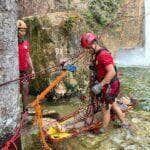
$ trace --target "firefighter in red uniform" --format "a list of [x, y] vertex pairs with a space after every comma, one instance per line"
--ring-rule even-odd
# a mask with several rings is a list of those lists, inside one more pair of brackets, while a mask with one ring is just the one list
[[91, 33], [86, 33], [81, 36], [81, 46], [91, 53], [93, 58], [92, 64], [90, 67], [93, 71], [95, 76], [94, 79], [94, 81], [91, 86], [91, 90], [92, 94], [94, 94], [96, 98], [99, 102], [96, 104], [99, 104], [99, 106], [95, 107], [94, 105], [94, 109], [96, 108], [98, 111], [98, 108], [96, 107], [101, 107], [103, 115], [103, 121], [102, 119], [103, 124], [103, 128], [100, 129], [100, 132], [104, 132], [108, 130], [107, 129], [110, 119], [110, 109], [112, 109], [117, 115], [121, 122], [122, 127], [127, 126], [124, 116], [120, 108], [115, 101], [115, 99], [117, 96], [119, 92], [119, 81], [117, 77], [117, 73], [115, 65], [112, 57], [109, 51], [104, 47], [98, 44], [98, 37]]
[[[20, 77], [25, 77], [30, 69], [31, 71], [31, 72], [33, 75], [34, 78], [35, 74], [33, 66], [29, 52], [29, 43], [25, 38], [27, 27], [24, 21], [20, 20], [17, 21], [18, 35], [18, 45], [19, 61], [19, 65]], [[24, 111], [28, 103], [28, 95], [29, 87], [28, 89], [29, 83], [27, 78], [23, 78], [25, 79], [21, 80], [20, 85], [20, 90], [22, 94], [23, 110]]]

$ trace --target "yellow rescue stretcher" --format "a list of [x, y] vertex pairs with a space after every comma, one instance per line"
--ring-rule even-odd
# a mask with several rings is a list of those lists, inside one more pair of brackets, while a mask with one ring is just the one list
[[[75, 137], [82, 133], [84, 133], [90, 130], [100, 129], [98, 128], [102, 127], [102, 123], [100, 120], [98, 123], [98, 121], [94, 123], [91, 124], [91, 125], [84, 127], [79, 128], [81, 129], [76, 129], [69, 131], [63, 132], [59, 131], [54, 127], [51, 126], [47, 131], [46, 134], [48, 138], [48, 141], [52, 143], [59, 142], [64, 141], [62, 140], [68, 139], [72, 137]], [[127, 108], [125, 110], [121, 110], [125, 113], [126, 113], [130, 110], [136, 107], [137, 105], [137, 101], [135, 100], [131, 100], [131, 102], [128, 106], [127, 104]], [[65, 122], [61, 122], [59, 124], [61, 125]], [[115, 117], [116, 119], [116, 116]]]

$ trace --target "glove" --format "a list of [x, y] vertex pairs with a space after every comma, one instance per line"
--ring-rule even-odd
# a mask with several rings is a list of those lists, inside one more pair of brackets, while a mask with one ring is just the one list
[[68, 62], [68, 58], [60, 58], [59, 61], [59, 65], [64, 66], [66, 66], [64, 65]]
[[95, 95], [97, 95], [101, 93], [101, 89], [102, 89], [101, 85], [98, 83], [94, 85], [91, 90]]
[[76, 71], [76, 66], [69, 64], [68, 64], [62, 68], [65, 69], [68, 71], [72, 72]]

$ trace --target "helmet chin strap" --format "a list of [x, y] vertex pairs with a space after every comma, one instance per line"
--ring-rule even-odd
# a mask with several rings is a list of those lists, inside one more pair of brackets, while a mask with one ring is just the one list
[[96, 52], [95, 48], [90, 48], [93, 50], [93, 54], [96, 54]]
[[97, 45], [93, 45], [96, 46], [91, 48], [93, 50], [93, 54], [96, 54], [97, 52]]

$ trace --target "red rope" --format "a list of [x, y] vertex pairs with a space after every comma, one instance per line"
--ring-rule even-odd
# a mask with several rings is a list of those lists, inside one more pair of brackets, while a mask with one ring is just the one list
[[[100, 121], [96, 121], [98, 122], [92, 123], [92, 124], [85, 127], [80, 128], [82, 129], [72, 131], [70, 136], [69, 137], [65, 137], [60, 139], [53, 139], [49, 137], [49, 140], [54, 143], [60, 142], [66, 140], [66, 139], [70, 139], [78, 136], [78, 135], [94, 129], [100, 128], [102, 126], [102, 122]], [[128, 106], [128, 109], [123, 111], [125, 113], [126, 112], [127, 114], [127, 112], [135, 107], [134, 105], [130, 105], [132, 106]], [[111, 119], [113, 122], [116, 117], [116, 115], [115, 113], [112, 117], [111, 115]]]
[[27, 112], [24, 112], [22, 115], [22, 116], [17, 128], [15, 130], [15, 134], [6, 142], [2, 148], [2, 150], [9, 150], [10, 146], [13, 145], [16, 150], [18, 150], [17, 145], [15, 144], [16, 140], [20, 137], [21, 128], [22, 130], [24, 121], [25, 120], [27, 116]]
[[72, 132], [70, 137], [66, 137], [59, 139], [51, 139], [49, 136], [49, 140], [53, 142], [54, 143], [60, 142], [65, 140], [69, 138], [70, 139], [76, 137], [81, 134], [93, 129], [98, 128], [96, 127], [101, 127], [102, 126], [102, 122], [97, 122], [93, 123], [90, 125], [86, 127], [84, 127], [79, 130], [75, 130]]
[[[23, 123], [27, 115], [26, 112], [22, 115], [21, 121], [19, 122], [19, 126], [16, 128], [15, 133], [11, 138], [11, 139], [6, 142], [2, 148], [2, 150], [9, 150], [11, 144], [12, 145], [13, 145], [16, 150], [18, 149], [15, 143], [16, 141], [20, 136], [21, 128], [23, 127]], [[78, 136], [77, 135], [87, 131], [90, 129], [93, 129], [99, 125], [97, 124], [92, 124], [91, 126], [85, 127], [78, 131], [75, 131], [72, 135], [72, 137]], [[3, 86], [19, 80], [28, 79], [33, 77], [33, 75], [31, 74], [29, 74], [23, 77], [8, 81], [4, 83], [0, 84], [0, 88], [1, 87]], [[101, 39], [102, 34], [104, 34], [108, 29], [109, 28], [117, 21], [115, 20], [114, 21], [106, 25], [101, 34], [100, 37]], [[67, 119], [73, 116], [75, 117], [75, 116], [79, 110], [77, 110], [77, 111], [70, 114], [61, 118], [60, 120], [62, 121]], [[53, 68], [57, 68], [59, 66], [53, 66], [55, 67], [48, 68], [44, 70], [37, 72], [36, 71], [36, 75], [39, 74], [43, 73], [45, 71], [49, 70]], [[79, 53], [76, 58], [77, 58], [78, 58], [76, 61], [74, 61], [74, 63], [78, 61], [78, 59], [80, 59], [78, 57], [84, 53], [84, 52]], [[123, 9], [127, 9], [127, 5], [128, 6], [130, 2], [128, 2], [123, 8], [122, 10], [125, 12], [125, 10]], [[119, 16], [116, 19], [121, 18], [123, 15]]]
[[[0, 85], [1, 88], [3, 86], [11, 83], [14, 82], [21, 80], [21, 81], [25, 79], [29, 79], [33, 77], [33, 74], [28, 74], [24, 76], [23, 77], [17, 78], [13, 80], [8, 81], [1, 84]], [[42, 70], [38, 72], [36, 72], [36, 76], [39, 75], [41, 75], [42, 74], [43, 76], [43, 72], [54, 68], [56, 67], [52, 67], [50, 68], [49, 68]]]
[[[14, 82], [21, 80], [21, 81], [25, 79], [29, 79], [33, 77], [33, 74], [28, 74], [22, 77], [18, 78], [17, 78], [13, 80], [8, 81], [1, 84], [0, 85], [1, 88], [3, 86], [11, 83]], [[47, 74], [43, 72], [48, 71], [52, 69], [56, 69], [61, 66], [57, 65], [56, 66], [50, 67], [45, 69], [38, 72], [36, 72], [36, 77], [40, 75], [42, 75]], [[80, 59], [80, 56], [84, 57], [82, 55], [86, 52], [84, 51], [83, 51], [81, 52], [73, 57], [73, 58], [68, 59], [67, 62], [73, 59], [79, 58], [76, 60], [74, 61], [73, 62], [72, 64], [76, 63], [78, 60], [79, 59]], [[56, 71], [51, 71], [51, 73], [55, 72]]]
[[[122, 15], [118, 16], [111, 22], [106, 25], [103, 30], [99, 37], [100, 40], [102, 36], [102, 35], [107, 32], [110, 27], [116, 22], [117, 19], [118, 21], [118, 18], [122, 19], [120, 18], [124, 16], [123, 15], [131, 1], [130, 1], [125, 5], [124, 6], [121, 10], [122, 13], [123, 11]], [[29, 74], [25, 76], [20, 78], [17, 78], [13, 80], [8, 81], [4, 83], [0, 84], [0, 88], [1, 87], [3, 86], [19, 80], [23, 80], [25, 78], [32, 78], [33, 76], [33, 74]], [[45, 71], [59, 67], [60, 66], [52, 66], [54, 67], [44, 69], [44, 70], [37, 72], [36, 71], [36, 75], [39, 74], [39, 75]], [[77, 58], [84, 53], [84, 51], [78, 54], [76, 54], [78, 55], [72, 58]], [[70, 58], [68, 61], [71, 60]], [[76, 62], [75, 60], [74, 64]]]

